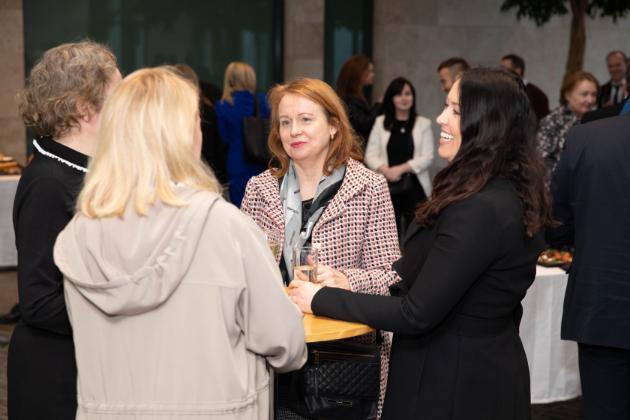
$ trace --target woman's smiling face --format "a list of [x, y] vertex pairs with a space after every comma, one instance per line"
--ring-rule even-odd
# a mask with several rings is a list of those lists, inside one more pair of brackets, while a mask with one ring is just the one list
[[329, 148], [331, 139], [336, 134], [337, 128], [330, 124], [324, 110], [320, 105], [301, 95], [287, 94], [279, 101], [278, 110], [279, 132], [283, 147], [288, 156], [298, 164], [323, 167]]
[[438, 152], [439, 156], [445, 159], [449, 162], [453, 160], [461, 146], [461, 122], [460, 118], [459, 91], [460, 83], [458, 79], [453, 85], [448, 94], [444, 108], [441, 114], [437, 117], [436, 121], [440, 125], [441, 129]]

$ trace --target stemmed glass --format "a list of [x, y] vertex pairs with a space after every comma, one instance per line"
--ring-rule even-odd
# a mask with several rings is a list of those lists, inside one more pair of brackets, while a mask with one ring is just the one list
[[277, 261], [281, 258], [282, 248], [282, 244], [280, 231], [273, 229], [265, 232], [266, 236], [268, 245], [271, 252], [275, 260]]

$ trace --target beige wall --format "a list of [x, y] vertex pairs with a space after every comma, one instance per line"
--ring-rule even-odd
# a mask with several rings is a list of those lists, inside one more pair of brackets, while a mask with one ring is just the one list
[[0, 0], [0, 140], [0, 152], [16, 157], [22, 164], [26, 160], [25, 130], [22, 122], [18, 115], [14, 98], [16, 93], [24, 86], [24, 58], [22, 0]]
[[285, 79], [289, 80], [298, 77], [309, 77], [323, 79], [324, 75], [324, 0], [285, 0], [284, 56], [285, 60], [284, 67]]

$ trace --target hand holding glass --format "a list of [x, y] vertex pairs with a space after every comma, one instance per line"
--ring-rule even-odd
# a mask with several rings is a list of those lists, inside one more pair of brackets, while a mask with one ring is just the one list
[[295, 247], [293, 250], [294, 279], [317, 283], [318, 248], [311, 246], [303, 246], [301, 247]]
[[276, 261], [280, 259], [282, 249], [281, 236], [279, 230], [266, 231], [267, 242], [270, 250]]

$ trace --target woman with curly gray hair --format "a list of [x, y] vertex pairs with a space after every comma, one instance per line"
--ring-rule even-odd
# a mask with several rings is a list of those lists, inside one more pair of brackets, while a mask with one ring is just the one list
[[31, 419], [74, 419], [76, 415], [76, 366], [71, 327], [65, 305], [62, 274], [54, 264], [52, 252], [56, 237], [73, 216], [76, 197], [83, 182], [89, 157], [95, 149], [101, 108], [105, 99], [121, 79], [114, 54], [106, 47], [91, 41], [62, 44], [47, 51], [32, 69], [25, 89], [18, 95], [19, 109], [25, 124], [33, 129], [38, 139], [33, 140], [34, 154], [32, 162], [25, 170], [19, 182], [14, 204], [14, 225], [18, 255], [18, 284], [21, 318], [12, 336], [8, 354], [8, 415], [12, 420]]

